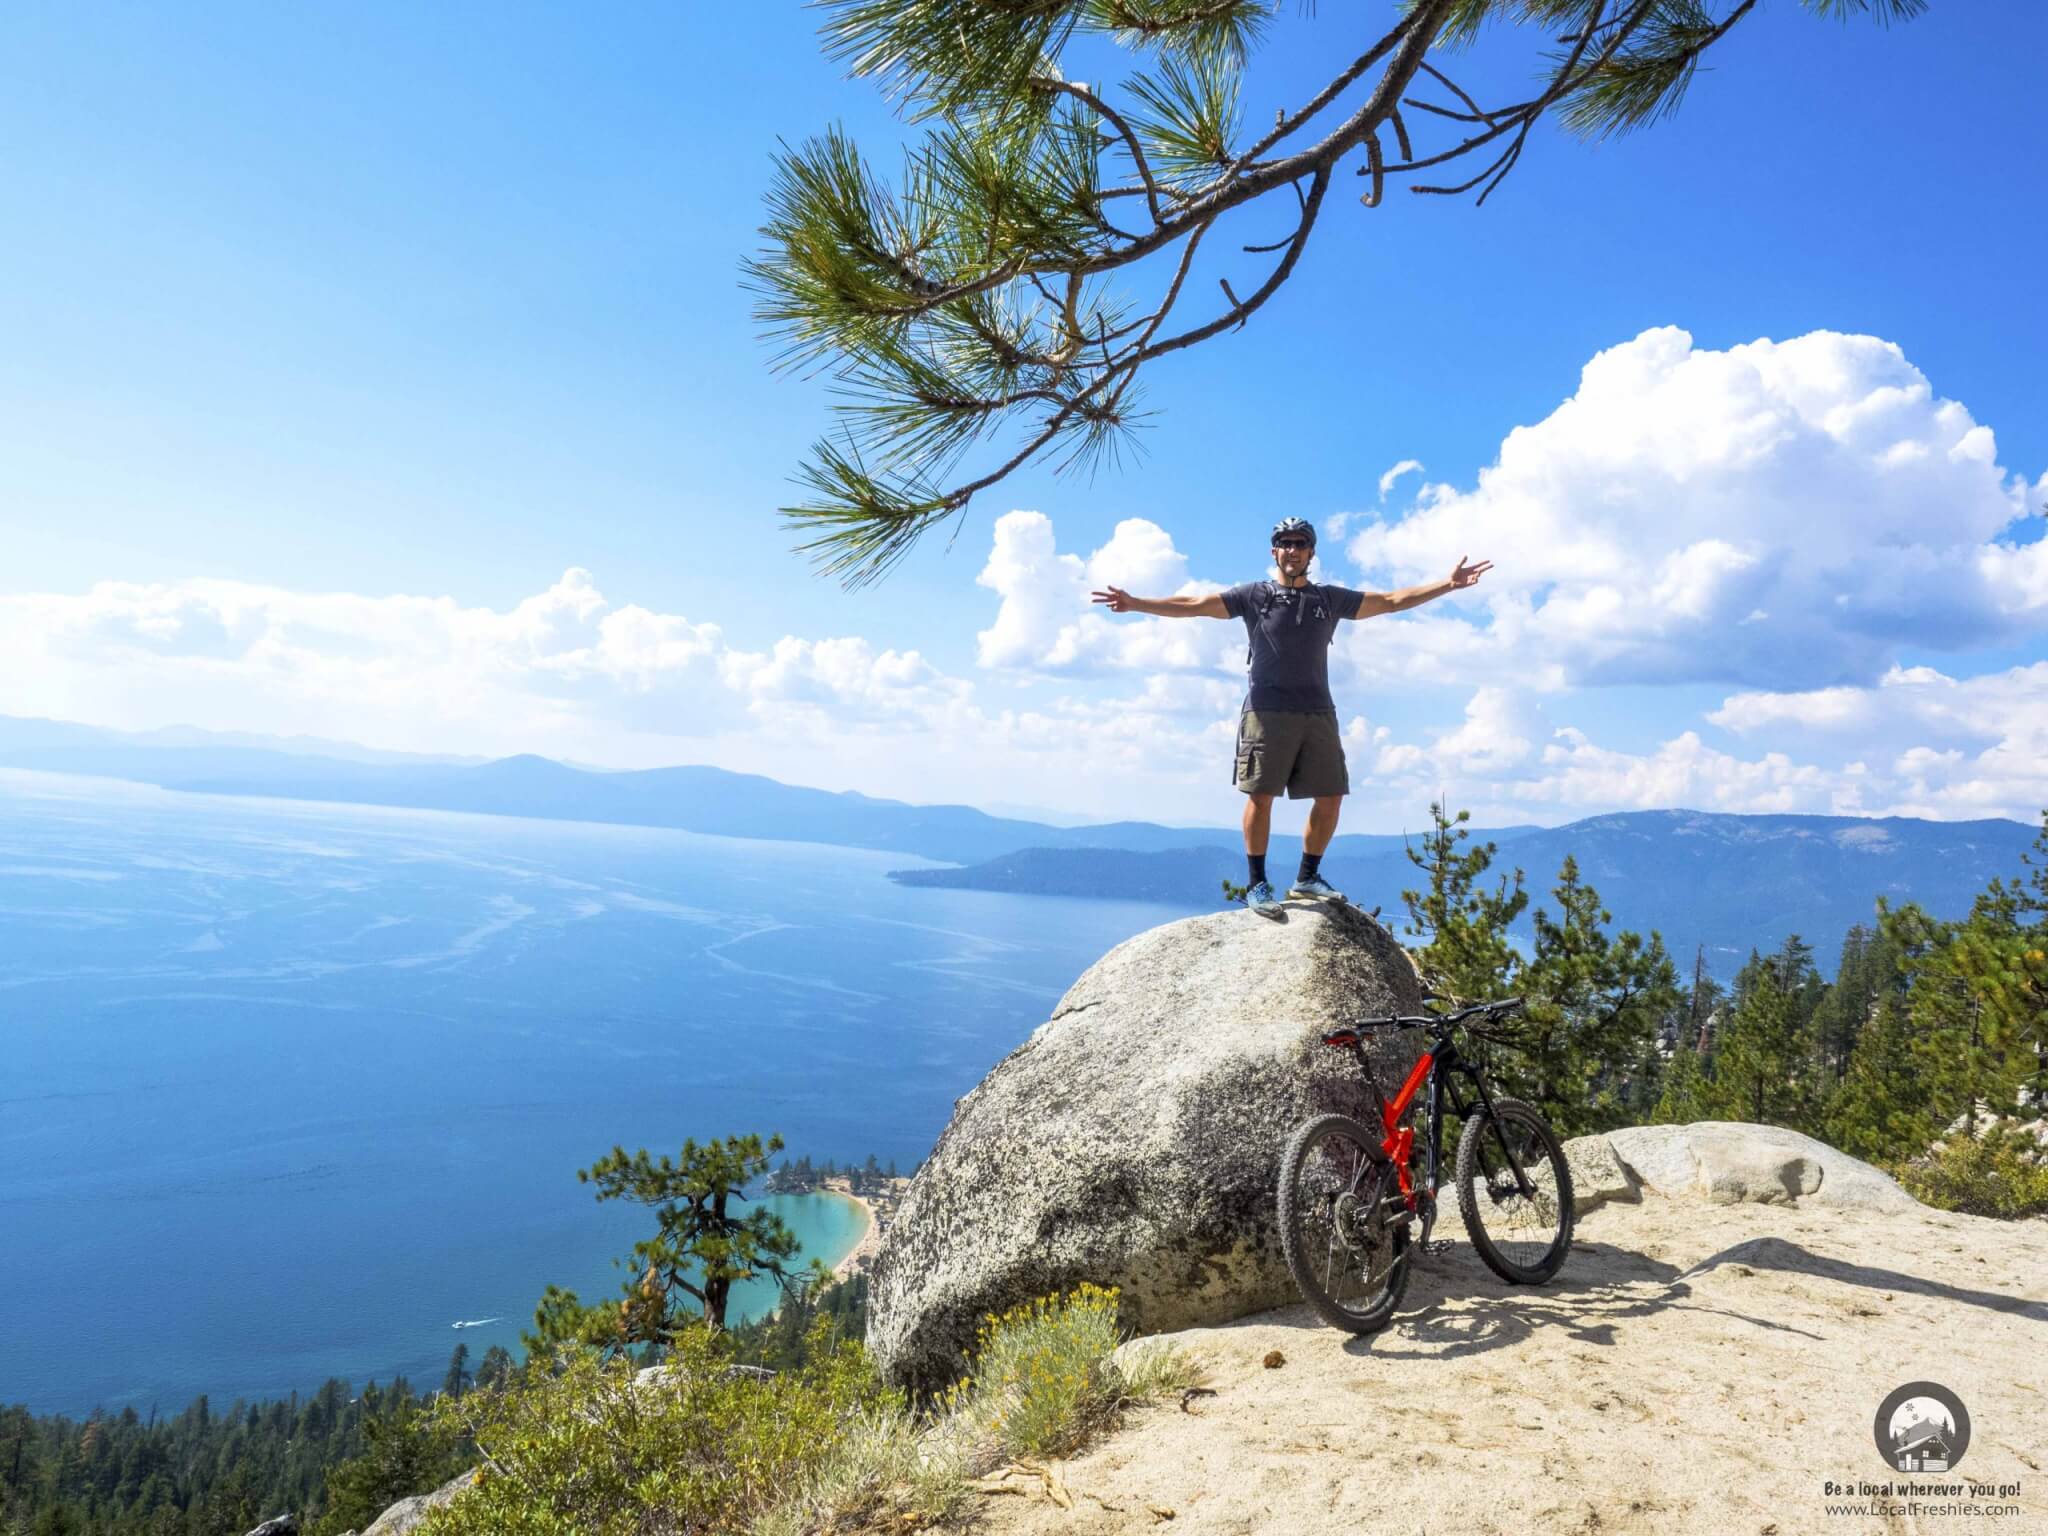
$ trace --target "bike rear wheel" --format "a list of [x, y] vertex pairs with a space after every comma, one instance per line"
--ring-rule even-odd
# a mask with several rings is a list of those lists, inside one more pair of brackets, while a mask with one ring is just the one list
[[1360, 1121], [1330, 1113], [1308, 1121], [1295, 1133], [1283, 1155], [1279, 1191], [1280, 1242], [1289, 1270], [1306, 1301], [1325, 1322], [1358, 1335], [1378, 1330], [1390, 1320], [1408, 1282], [1409, 1222], [1390, 1223], [1404, 1209], [1394, 1171], [1379, 1147], [1380, 1138]]
[[[1574, 1200], [1568, 1163], [1554, 1132], [1534, 1108], [1518, 1100], [1495, 1098], [1490, 1116], [1481, 1109], [1466, 1120], [1459, 1142], [1455, 1168], [1459, 1208], [1474, 1247], [1491, 1270], [1512, 1283], [1540, 1283], [1554, 1276], [1568, 1252], [1575, 1219]], [[1527, 1179], [1527, 1191], [1516, 1177], [1516, 1166]]]

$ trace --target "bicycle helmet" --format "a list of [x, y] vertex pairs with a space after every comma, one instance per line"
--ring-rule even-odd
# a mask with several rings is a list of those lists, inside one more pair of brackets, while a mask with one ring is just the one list
[[1302, 518], [1290, 516], [1282, 520], [1272, 528], [1271, 540], [1275, 545], [1284, 536], [1305, 537], [1312, 548], [1316, 545], [1316, 535], [1312, 524]]

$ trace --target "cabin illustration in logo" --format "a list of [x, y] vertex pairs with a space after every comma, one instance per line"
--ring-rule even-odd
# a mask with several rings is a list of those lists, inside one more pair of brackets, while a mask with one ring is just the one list
[[1938, 1472], [1949, 1469], [1955, 1426], [1941, 1405], [1928, 1398], [1915, 1398], [1900, 1407], [1893, 1416], [1891, 1456], [1896, 1469], [1903, 1472]]
[[1970, 1447], [1972, 1436], [1971, 1413], [1956, 1392], [1937, 1382], [1923, 1380], [1904, 1383], [1885, 1396], [1872, 1419], [1874, 1448], [1886, 1464], [1901, 1473], [1946, 1473], [1958, 1466]]

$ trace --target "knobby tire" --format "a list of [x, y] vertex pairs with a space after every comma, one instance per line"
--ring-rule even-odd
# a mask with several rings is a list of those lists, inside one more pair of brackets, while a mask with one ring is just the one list
[[[1575, 1220], [1574, 1198], [1568, 1161], [1554, 1132], [1534, 1107], [1515, 1099], [1495, 1098], [1491, 1116], [1478, 1110], [1465, 1121], [1454, 1166], [1459, 1210], [1476, 1252], [1495, 1273], [1511, 1283], [1534, 1284], [1552, 1279], [1568, 1253]], [[1495, 1130], [1498, 1125], [1537, 1192], [1534, 1202], [1521, 1195]]]
[[[1383, 1246], [1366, 1241], [1358, 1219], [1361, 1200], [1369, 1206], [1398, 1189], [1391, 1166], [1379, 1152], [1380, 1136], [1362, 1123], [1344, 1115], [1326, 1114], [1308, 1121], [1297, 1130], [1283, 1155], [1278, 1196], [1281, 1245], [1288, 1268], [1306, 1302], [1327, 1324], [1359, 1335], [1376, 1331], [1388, 1324], [1407, 1286], [1410, 1254], [1409, 1223], [1393, 1227], [1382, 1234]], [[1344, 1280], [1354, 1281], [1360, 1294], [1351, 1296]], [[1338, 1208], [1346, 1192], [1351, 1199], [1340, 1215]]]

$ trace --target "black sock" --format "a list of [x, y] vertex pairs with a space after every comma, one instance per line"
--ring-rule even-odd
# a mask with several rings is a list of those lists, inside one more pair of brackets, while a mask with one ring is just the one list
[[1249, 883], [1255, 885], [1267, 881], [1264, 854], [1247, 854], [1249, 870]]
[[1313, 878], [1318, 874], [1321, 855], [1309, 854], [1305, 852], [1301, 859], [1300, 868], [1297, 878], [1297, 882], [1305, 882]]

